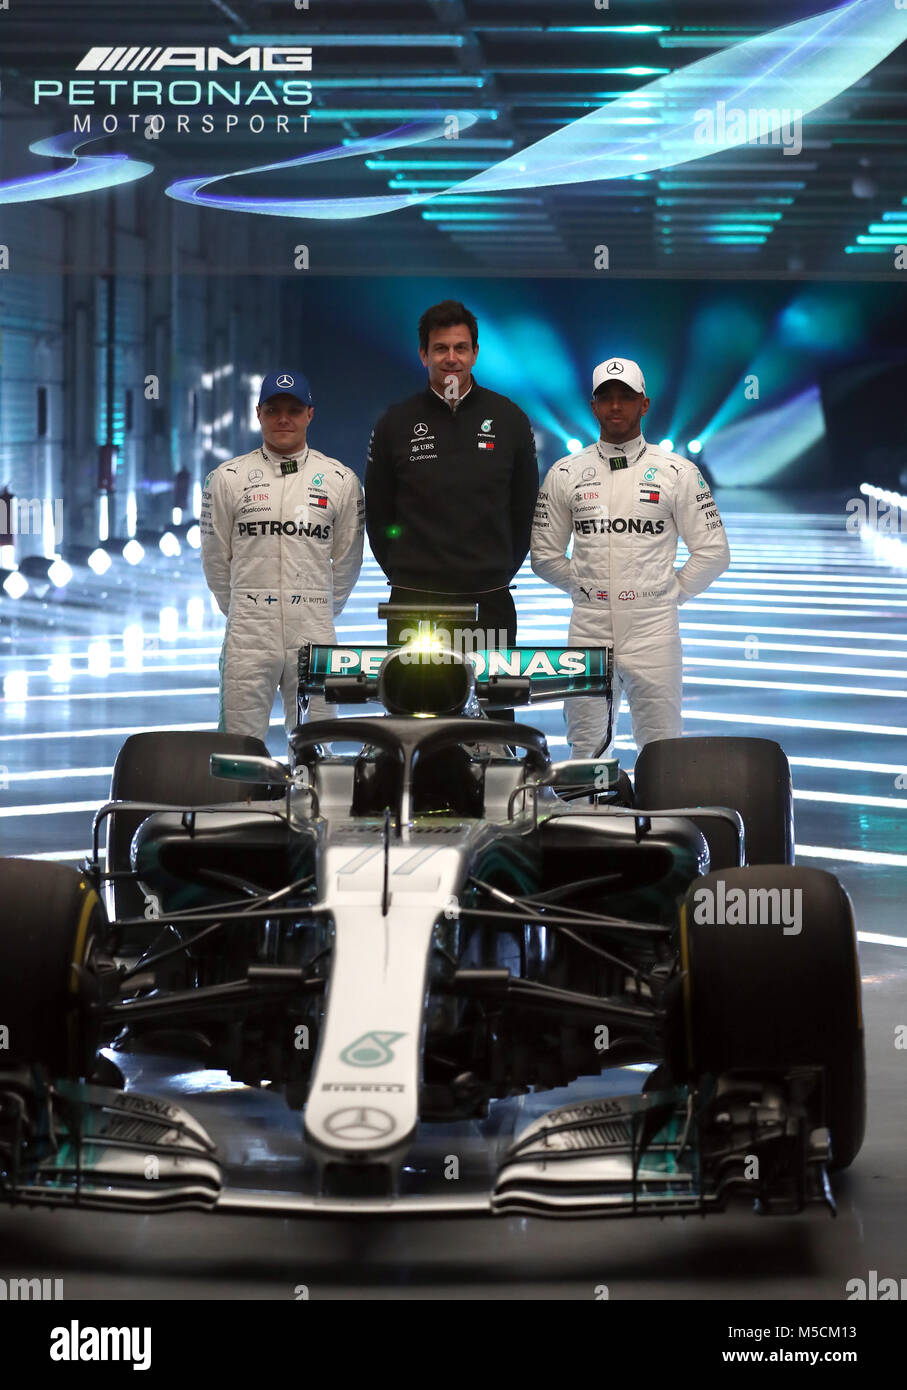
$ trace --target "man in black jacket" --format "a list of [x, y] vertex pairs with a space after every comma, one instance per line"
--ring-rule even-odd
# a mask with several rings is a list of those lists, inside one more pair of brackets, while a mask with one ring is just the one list
[[[479, 351], [476, 317], [460, 302], [447, 300], [425, 311], [419, 322], [420, 357], [430, 376], [426, 390], [389, 408], [376, 425], [371, 438], [365, 482], [367, 531], [372, 551], [391, 583], [391, 603], [429, 604], [436, 600], [478, 604], [478, 629], [494, 637], [482, 645], [513, 645], [516, 640], [516, 615], [509, 585], [527, 555], [539, 480], [534, 438], [528, 418], [510, 399], [479, 386], [471, 374]], [[388, 641], [400, 641], [400, 624], [389, 624]]]

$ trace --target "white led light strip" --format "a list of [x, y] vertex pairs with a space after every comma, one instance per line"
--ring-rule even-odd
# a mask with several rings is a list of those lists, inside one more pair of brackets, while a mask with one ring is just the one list
[[[904, 700], [904, 690], [878, 689], [866, 687], [854, 687], [841, 685], [798, 682], [771, 681], [755, 678], [744, 680], [729, 678], [697, 676], [685, 677], [685, 685], [697, 685], [778, 690], [799, 693], [815, 693], [858, 696]], [[907, 736], [907, 727], [897, 730]]]

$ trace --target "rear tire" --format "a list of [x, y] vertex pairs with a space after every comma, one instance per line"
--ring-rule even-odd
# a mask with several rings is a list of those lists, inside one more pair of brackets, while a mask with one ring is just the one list
[[[684, 1054], [681, 1065], [689, 1080], [730, 1071], [783, 1072], [793, 1066], [820, 1065], [824, 1068], [825, 1121], [831, 1136], [833, 1169], [847, 1168], [861, 1147], [865, 1126], [865, 1064], [860, 981], [852, 903], [834, 875], [818, 869], [780, 865], [726, 870], [697, 879], [689, 890], [681, 915], [681, 961], [684, 972], [682, 997]], [[718, 903], [736, 888], [800, 891], [800, 933], [785, 935], [782, 925], [759, 924], [750, 911], [751, 925], [702, 921], [707, 903]], [[798, 900], [788, 895], [789, 907]]]
[[[751, 865], [794, 863], [793, 796], [789, 763], [778, 742], [759, 738], [693, 737], [654, 741], [644, 746], [637, 759], [634, 776], [636, 801], [640, 808], [658, 810], [681, 806], [726, 806], [738, 811], [744, 821], [746, 862]], [[737, 866], [737, 839], [729, 823], [712, 818], [693, 818], [709, 844], [711, 870]]]
[[[213, 753], [271, 756], [264, 742], [254, 737], [210, 731], [170, 731], [132, 735], [124, 742], [115, 762], [109, 799], [146, 801], [188, 807], [226, 804], [250, 798], [263, 799], [272, 796], [272, 788], [211, 777], [209, 756]], [[112, 813], [107, 822], [107, 871], [130, 871], [130, 843], [140, 824], [147, 818], [148, 812], [126, 811]], [[133, 879], [114, 880], [113, 897], [116, 918], [142, 917], [146, 912], [147, 900]]]
[[106, 928], [106, 913], [96, 892], [84, 876], [69, 866], [18, 859], [0, 859], [0, 1022], [9, 1028], [7, 1056], [27, 1065], [43, 1064], [53, 1077], [87, 1076], [94, 1058], [94, 1038], [85, 1021], [84, 1006], [90, 995], [90, 977], [85, 970], [95, 939], [102, 939]]

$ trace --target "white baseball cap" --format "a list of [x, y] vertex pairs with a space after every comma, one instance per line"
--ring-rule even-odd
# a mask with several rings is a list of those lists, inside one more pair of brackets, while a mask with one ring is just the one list
[[643, 374], [638, 364], [632, 360], [620, 358], [611, 358], [599, 364], [594, 370], [592, 388], [594, 394], [598, 387], [610, 381], [620, 381], [629, 386], [633, 391], [645, 395], [646, 389]]

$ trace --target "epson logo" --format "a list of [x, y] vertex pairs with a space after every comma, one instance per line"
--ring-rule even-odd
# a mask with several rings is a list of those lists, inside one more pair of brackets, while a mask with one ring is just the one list
[[287, 71], [300, 72], [312, 70], [312, 47], [251, 47], [234, 55], [216, 47], [95, 46], [91, 48], [77, 65], [76, 71], [156, 72], [169, 68], [180, 67], [200, 71], [211, 71], [223, 67], [246, 67], [251, 71]]

